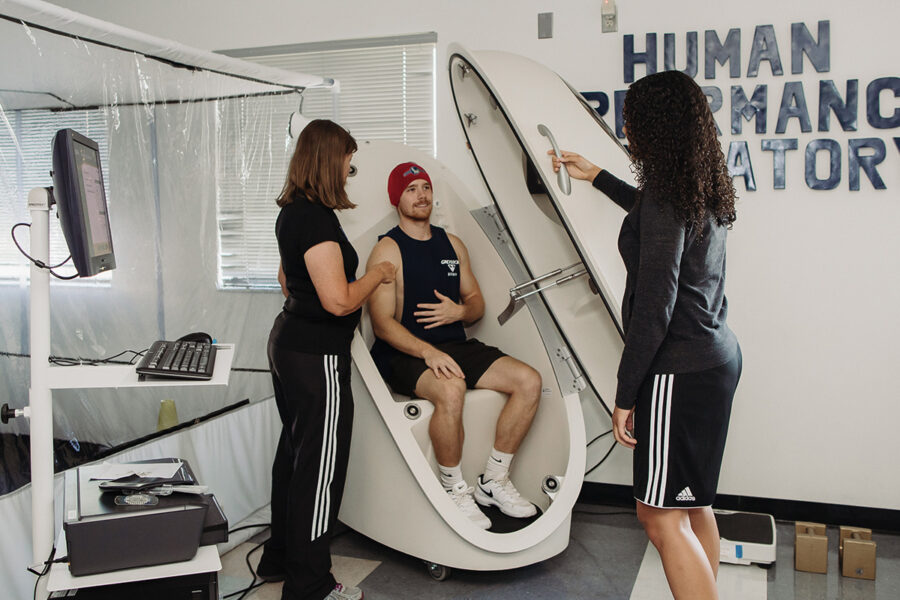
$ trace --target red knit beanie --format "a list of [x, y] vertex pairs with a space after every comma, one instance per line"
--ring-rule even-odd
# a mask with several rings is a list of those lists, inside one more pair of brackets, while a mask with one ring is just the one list
[[432, 185], [431, 180], [428, 174], [422, 167], [415, 163], [411, 162], [406, 162], [398, 165], [393, 169], [389, 176], [387, 188], [390, 201], [393, 206], [398, 206], [402, 193], [411, 182], [418, 179], [423, 179]]

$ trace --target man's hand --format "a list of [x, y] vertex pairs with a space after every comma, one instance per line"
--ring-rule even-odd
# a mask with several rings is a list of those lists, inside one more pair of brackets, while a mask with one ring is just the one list
[[418, 323], [426, 323], [424, 329], [429, 329], [444, 325], [453, 323], [462, 319], [464, 312], [463, 306], [454, 302], [448, 297], [434, 290], [435, 295], [440, 302], [436, 303], [420, 303], [416, 305], [420, 310], [413, 313]]
[[612, 417], [614, 435], [617, 442], [630, 449], [634, 449], [636, 445], [636, 441], [633, 435], [633, 419], [634, 409], [627, 410], [617, 407], [614, 410]]
[[437, 379], [445, 378], [458, 377], [464, 379], [465, 375], [456, 362], [447, 354], [432, 347], [424, 352], [422, 357], [426, 364], [432, 371]]

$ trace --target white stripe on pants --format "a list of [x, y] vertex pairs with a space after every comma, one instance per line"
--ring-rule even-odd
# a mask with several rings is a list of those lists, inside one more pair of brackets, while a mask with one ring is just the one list
[[643, 501], [647, 505], [660, 507], [663, 503], [667, 481], [669, 440], [672, 389], [674, 382], [674, 375], [667, 375], [655, 374], [650, 409], [650, 428], [648, 455], [648, 474], [647, 487]]
[[337, 444], [336, 434], [339, 414], [340, 386], [338, 378], [337, 363], [338, 358], [335, 354], [323, 356], [326, 385], [326, 407], [324, 423], [323, 442], [320, 456], [319, 471], [312, 524], [311, 540], [314, 540], [323, 534], [327, 528], [331, 501], [330, 488], [334, 476], [336, 448]]

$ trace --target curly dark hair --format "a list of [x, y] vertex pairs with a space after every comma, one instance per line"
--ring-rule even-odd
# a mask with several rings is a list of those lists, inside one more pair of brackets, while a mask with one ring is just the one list
[[627, 137], [635, 169], [639, 190], [651, 189], [673, 203], [676, 216], [689, 226], [697, 226], [701, 232], [707, 219], [712, 215], [719, 225], [730, 226], [736, 220], [735, 191], [717, 135], [716, 126], [705, 95], [694, 80], [680, 71], [667, 71], [646, 76], [632, 84], [626, 94], [623, 110]]

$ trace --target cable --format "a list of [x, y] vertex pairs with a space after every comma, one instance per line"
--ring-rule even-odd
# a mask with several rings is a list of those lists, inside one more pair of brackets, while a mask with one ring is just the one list
[[[135, 359], [143, 355], [148, 349], [137, 351], [128, 349], [107, 358], [94, 359], [78, 357], [78, 358], [53, 356], [49, 357], [49, 363], [61, 366], [80, 366], [84, 365], [95, 366], [101, 364], [124, 364], [128, 365], [133, 364]], [[130, 360], [113, 360], [127, 353], [133, 354]]]
[[37, 592], [40, 579], [48, 573], [52, 564], [55, 562], [62, 562], [60, 561], [54, 561], [56, 549], [55, 544], [51, 549], [48, 559], [44, 563], [44, 567], [40, 573], [39, 573], [28, 567], [27, 570], [32, 573], [37, 575], [37, 578], [35, 582], [33, 594], [33, 600], [37, 600]]
[[263, 527], [269, 527], [272, 525], [269, 523], [262, 523], [260, 524], [256, 524], [248, 525], [237, 527], [228, 531], [229, 535], [238, 531], [244, 530], [252, 528]]
[[[223, 596], [223, 600], [241, 594], [237, 600], [243, 600], [249, 592], [265, 584], [264, 580], [257, 582], [258, 577], [250, 562], [250, 556], [265, 545], [268, 540], [261, 542], [247, 553], [245, 557], [245, 561], [249, 570], [253, 577], [250, 585], [244, 588]], [[254, 526], [246, 526], [250, 528]]]
[[601, 460], [588, 470], [585, 473], [585, 477], [595, 470], [605, 462], [615, 448], [618, 443], [614, 440], [606, 453]]
[[247, 588], [240, 590], [227, 595], [223, 596], [223, 599], [231, 597], [239, 593], [243, 594], [236, 600], [243, 600], [248, 593], [268, 583], [264, 581], [260, 581], [252, 584]]
[[[264, 580], [257, 583], [257, 576], [249, 561], [249, 556], [264, 545], [269, 540], [267, 539], [249, 551], [245, 557], [245, 561], [253, 577], [253, 579], [248, 587], [241, 589], [224, 596], [223, 599], [231, 597], [242, 593], [239, 600], [244, 598], [249, 592], [265, 584]], [[229, 535], [239, 531], [254, 528], [263, 528], [270, 527], [272, 523], [262, 523], [256, 524], [246, 525], [234, 528], [228, 531]]]
[[586, 447], [589, 447], [597, 441], [607, 435], [608, 435], [614, 431], [611, 429], [607, 431], [598, 435], [591, 440], [591, 441], [586, 444]]
[[[247, 587], [223, 596], [223, 600], [241, 594], [236, 600], [243, 600], [249, 592], [266, 584], [266, 580], [261, 580], [257, 582], [258, 576], [252, 566], [250, 560], [250, 556], [265, 545], [270, 538], [261, 542], [249, 551], [245, 557], [245, 562], [253, 578], [251, 582]], [[249, 525], [238, 527], [229, 531], [229, 534], [245, 529], [257, 527], [269, 527], [270, 523]], [[342, 531], [332, 535], [332, 540], [350, 530], [348, 526]]]
[[27, 259], [40, 268], [49, 270], [50, 274], [59, 279], [66, 280], [70, 280], [79, 277], [77, 273], [71, 276], [66, 276], [60, 275], [54, 272], [53, 269], [58, 268], [66, 264], [72, 258], [71, 254], [62, 262], [56, 265], [49, 266], [42, 261], [35, 259], [28, 254], [24, 250], [18, 242], [14, 232], [18, 227], [23, 226], [30, 228], [32, 224], [21, 222], [12, 226], [10, 233], [14, 243], [22, 255], [26, 257]]
[[[106, 358], [94, 359], [78, 357], [71, 357], [49, 356], [49, 362], [59, 366], [71, 366], [94, 365], [106, 363], [121, 364], [133, 364], [137, 358], [143, 356], [149, 349], [149, 347], [139, 351], [127, 350]], [[233, 367], [229, 370], [233, 372], [264, 373], [269, 374], [271, 373], [270, 369], [253, 368]], [[5, 357], [30, 358], [31, 354], [0, 351], [0, 356]], [[113, 360], [127, 353], [133, 353], [132, 359], [126, 361]]]
[[[133, 364], [137, 358], [143, 356], [149, 349], [149, 347], [139, 351], [127, 350], [106, 358], [94, 359], [78, 357], [69, 357], [49, 356], [49, 362], [59, 366], [71, 366], [94, 365], [107, 363], [120, 364]], [[271, 373], [270, 369], [231, 367], [231, 372]], [[0, 356], [6, 357], [31, 358], [31, 354], [0, 351]], [[131, 353], [134, 355], [129, 361], [119, 360], [113, 360], [126, 353]]]

